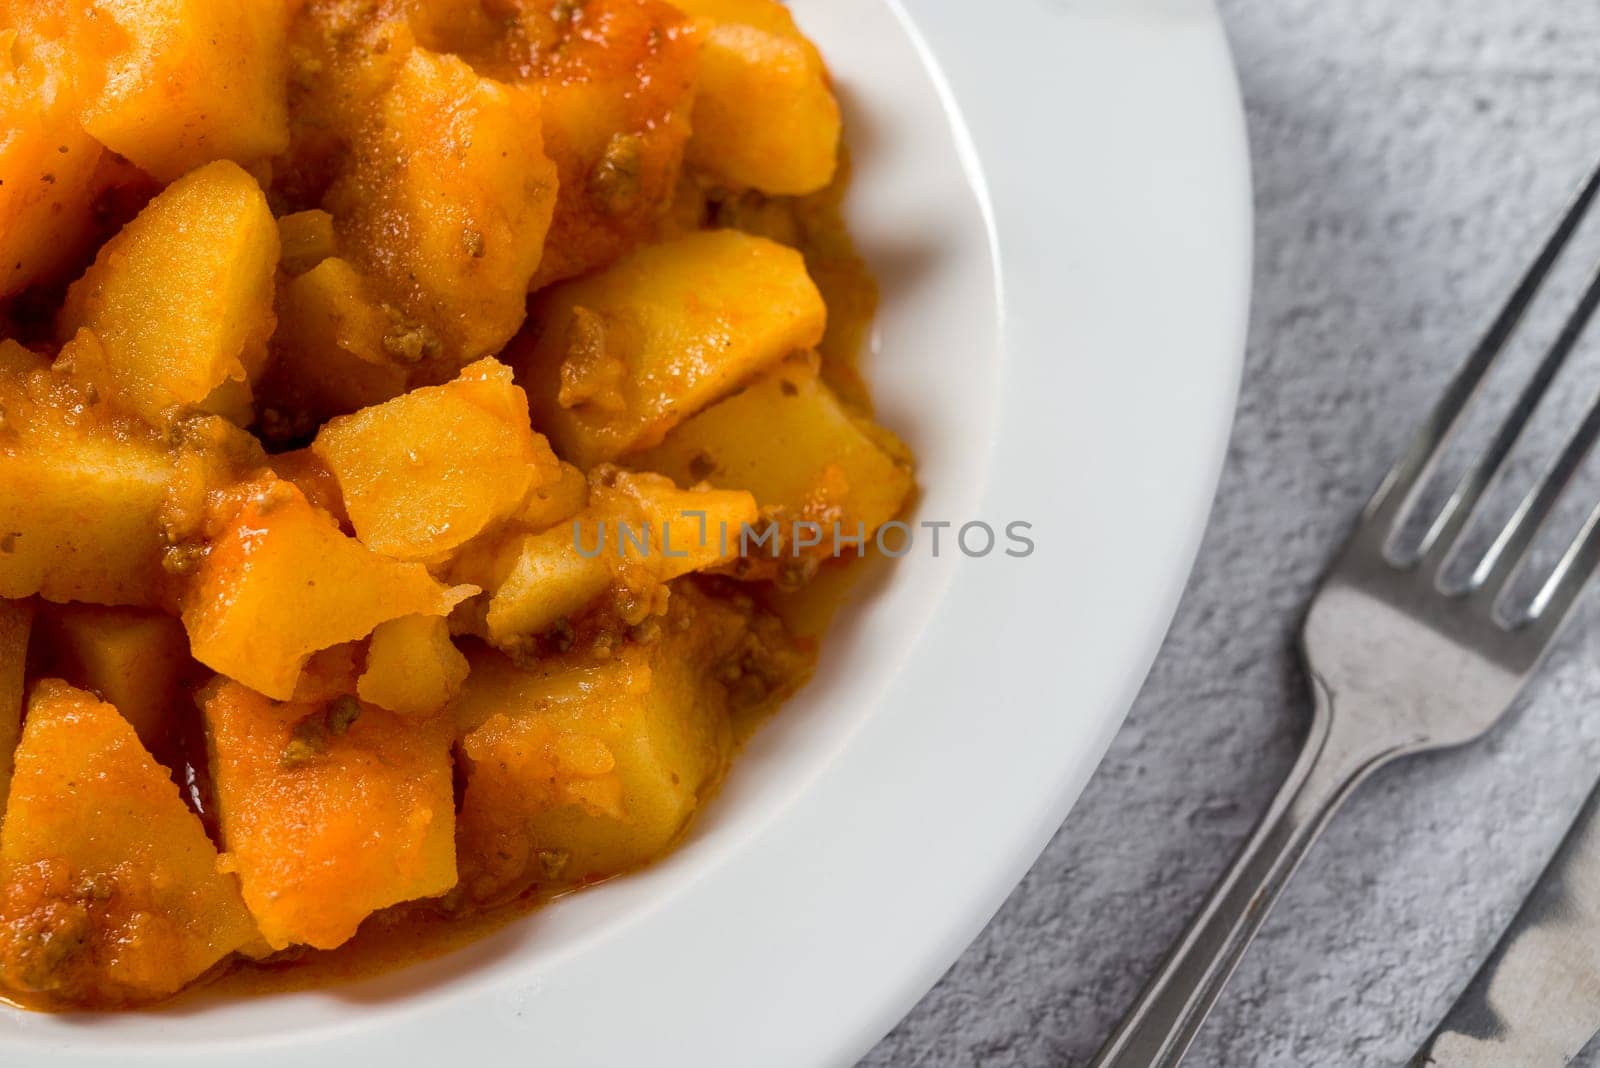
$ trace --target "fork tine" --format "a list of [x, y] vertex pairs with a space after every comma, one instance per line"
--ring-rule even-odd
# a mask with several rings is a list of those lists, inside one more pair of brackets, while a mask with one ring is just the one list
[[1554, 636], [1571, 612], [1600, 563], [1600, 505], [1597, 505], [1530, 607], [1527, 619], [1535, 628], [1535, 640], [1542, 646]]
[[[1577, 347], [1600, 305], [1600, 272], [1595, 273], [1578, 306], [1569, 318], [1478, 462], [1461, 480], [1423, 540], [1424, 568], [1431, 572], [1441, 567], [1489, 487], [1507, 459], [1562, 366]], [[1595, 414], [1592, 410], [1567, 450], [1540, 486], [1541, 492], [1559, 477], [1551, 499], [1529, 497], [1523, 505], [1542, 504], [1542, 511], [1525, 513], [1520, 507], [1509, 526], [1517, 527], [1530, 517], [1534, 525], [1525, 533], [1529, 541], [1593, 443]], [[1490, 565], [1508, 531], [1503, 531], [1483, 564], [1475, 571], [1482, 572]], [[1570, 469], [1563, 467], [1574, 447], [1587, 440], [1582, 449], [1571, 457]]]
[[1583, 222], [1600, 192], [1600, 167], [1596, 168], [1472, 355], [1451, 382], [1405, 454], [1389, 472], [1363, 512], [1363, 522], [1382, 525], [1384, 534], [1411, 500], [1422, 480], [1433, 470], [1444, 447], [1456, 431], [1466, 407], [1478, 393], [1490, 368], [1515, 332], [1557, 261]]
[[[1562, 494], [1600, 438], [1600, 397], [1597, 397], [1575, 433], [1535, 487], [1526, 494], [1475, 570], [1471, 585], [1489, 597], [1497, 597], [1522, 565], [1531, 544]], [[1596, 280], [1596, 296], [1600, 299], [1600, 279]]]

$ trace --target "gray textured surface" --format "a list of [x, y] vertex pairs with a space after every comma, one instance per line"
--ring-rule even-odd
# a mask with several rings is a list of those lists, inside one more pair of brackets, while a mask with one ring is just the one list
[[[1482, 327], [1568, 192], [1600, 153], [1600, 5], [1588, 0], [1224, 0], [1250, 115], [1259, 207], [1257, 297], [1245, 386], [1227, 470], [1198, 565], [1173, 629], [1142, 696], [1084, 797], [1036, 867], [975, 945], [866, 1063], [870, 1065], [1081, 1064], [1112, 1025], [1248, 830], [1290, 763], [1305, 707], [1290, 642], [1320, 570], [1367, 491]], [[1600, 770], [1600, 612], [1593, 607], [1513, 717], [1480, 745], [1394, 767], [1364, 788], [1338, 819], [1286, 895], [1196, 1045], [1190, 1064], [1229, 1066], [1336, 1066], [1403, 1063], [1493, 943]]]

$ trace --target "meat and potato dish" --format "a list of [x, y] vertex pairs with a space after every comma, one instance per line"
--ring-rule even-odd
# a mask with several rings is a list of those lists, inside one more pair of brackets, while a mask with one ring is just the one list
[[873, 420], [852, 358], [873, 294], [838, 220], [840, 109], [823, 59], [777, 0], [0, 0], [0, 996], [25, 1007], [111, 1009], [151, 1003], [234, 969], [295, 967], [383, 925], [458, 923], [627, 872], [668, 851], [718, 784], [743, 731], [805, 681], [815, 653], [816, 597], [913, 493], [906, 448]]

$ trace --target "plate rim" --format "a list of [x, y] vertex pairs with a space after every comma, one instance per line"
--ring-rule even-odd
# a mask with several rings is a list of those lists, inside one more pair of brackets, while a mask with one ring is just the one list
[[[1057, 792], [1037, 809], [1025, 846], [1014, 852], [1012, 864], [997, 866], [971, 898], [965, 917], [933, 939], [918, 966], [903, 969], [898, 994], [884, 999], [881, 1011], [862, 1021], [854, 1034], [841, 1039], [820, 1063], [853, 1063], [867, 1054], [903, 1020], [972, 945], [1027, 875], [1067, 818], [1122, 727], [1166, 637], [1194, 567], [1210, 518], [1232, 434], [1245, 362], [1254, 289], [1255, 241], [1254, 184], [1243, 93], [1233, 52], [1216, 0], [1060, 0], [1044, 18], [1024, 18], [1015, 32], [1035, 31], [1047, 36], [1061, 29], [1050, 22], [1073, 14], [1090, 21], [1128, 17], [1193, 23], [1187, 28], [1209, 38], [1211, 74], [1226, 84], [1214, 121], [1229, 141], [1226, 150], [1234, 171], [1231, 208], [1237, 228], [1231, 272], [1239, 282], [1232, 305], [1233, 325], [1216, 368], [1225, 380], [1225, 403], [1215, 409], [1210, 438], [1203, 442], [1202, 474], [1188, 526], [1176, 538], [1175, 566], [1169, 566], [1163, 596], [1153, 608], [1138, 671], [1123, 698], [1105, 707], [1097, 725], [1095, 742], [1066, 767]], [[886, 0], [900, 15], [944, 86], [954, 49], [941, 49], [935, 37], [950, 42], [973, 39], [993, 27], [957, 0]], [[947, 102], [968, 144], [983, 138], [961, 93], [955, 89]], [[922, 12], [936, 11], [949, 20], [942, 34], [930, 32], [906, 11], [908, 6]], [[997, 255], [1002, 278], [1011, 260], [1002, 236], [996, 235]], [[1014, 287], [1007, 287], [1002, 313], [1013, 312]], [[1012, 357], [1009, 331], [1002, 343]], [[987, 160], [980, 149], [973, 148], [973, 157]]]

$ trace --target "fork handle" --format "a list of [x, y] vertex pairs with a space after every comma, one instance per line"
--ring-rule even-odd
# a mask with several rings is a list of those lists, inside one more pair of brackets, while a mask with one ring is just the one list
[[1091, 1068], [1171, 1068], [1179, 1063], [1280, 893], [1336, 809], [1363, 778], [1401, 752], [1395, 749], [1379, 750], [1340, 737], [1330, 695], [1321, 681], [1313, 677], [1314, 709], [1311, 727], [1295, 764], [1258, 827], [1125, 1018], [1096, 1055]]

